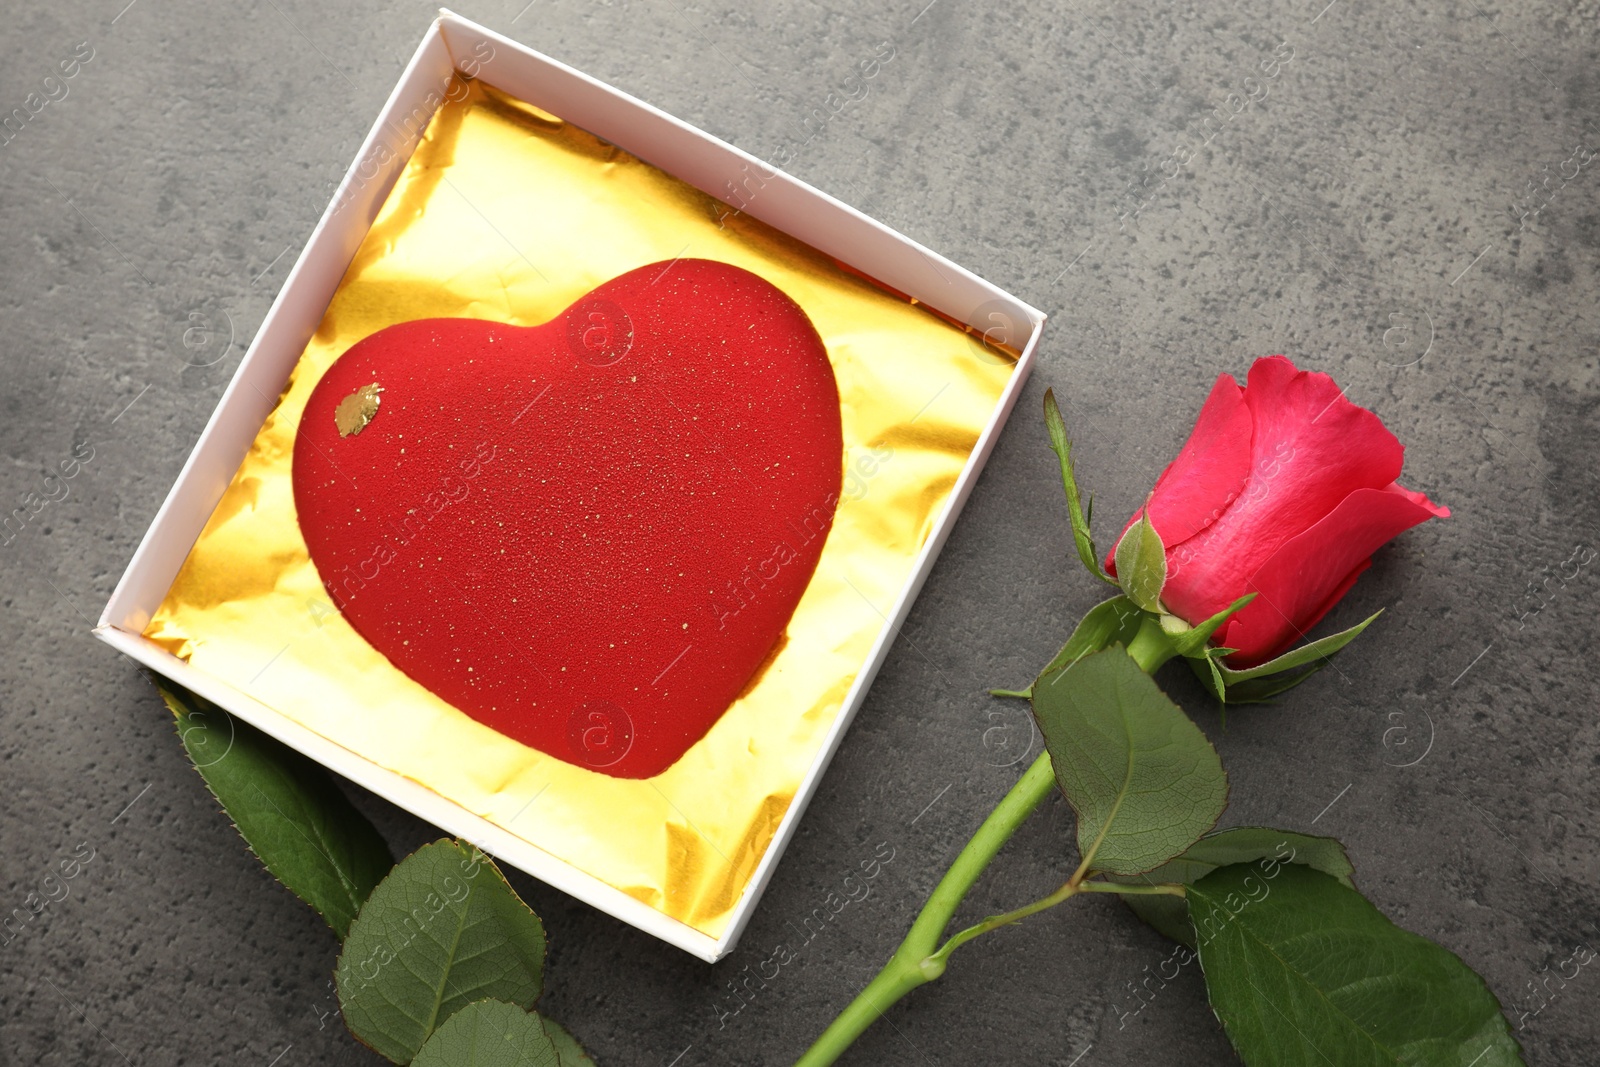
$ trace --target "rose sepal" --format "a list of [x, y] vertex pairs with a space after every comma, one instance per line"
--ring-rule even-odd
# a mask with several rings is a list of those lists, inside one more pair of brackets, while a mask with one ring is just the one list
[[1221, 650], [1207, 649], [1204, 655], [1192, 657], [1186, 657], [1186, 661], [1197, 678], [1210, 696], [1224, 706], [1228, 703], [1226, 685], [1216, 661], [1219, 657], [1216, 653]]
[[1111, 585], [1118, 585], [1117, 581], [1101, 569], [1099, 551], [1094, 542], [1090, 528], [1093, 506], [1092, 496], [1088, 499], [1086, 508], [1082, 504], [1071, 458], [1071, 442], [1067, 435], [1063, 418], [1051, 389], [1047, 389], [1044, 399], [1044, 414], [1051, 449], [1058, 457], [1064, 489], [1068, 504], [1070, 523], [1077, 553], [1083, 565], [1092, 575]]
[[[1172, 636], [1176, 654], [1188, 658], [1202, 658], [1208, 655], [1209, 641], [1215, 631], [1236, 613], [1253, 601], [1258, 594], [1252, 591], [1239, 598], [1227, 607], [1191, 628], [1175, 616], [1167, 615], [1162, 618], [1163, 629]], [[1177, 626], [1170, 621], [1176, 620]]]
[[1243, 670], [1235, 670], [1222, 666], [1223, 678], [1231, 685], [1254, 679], [1266, 678], [1320, 660], [1319, 667], [1358, 636], [1384, 612], [1382, 608], [1359, 623], [1343, 631], [1316, 640], [1287, 652], [1265, 663]]
[[[1059, 651], [1039, 674], [1040, 678], [1114, 644], [1132, 646], [1136, 639], [1160, 649], [1159, 662], [1182, 656], [1193, 660], [1204, 659], [1216, 651], [1207, 644], [1215, 631], [1237, 612], [1250, 603], [1257, 594], [1252, 591], [1213, 616], [1192, 627], [1175, 615], [1145, 611], [1124, 595], [1113, 597], [1091, 608]], [[1032, 686], [1022, 690], [990, 689], [989, 695], [1029, 699], [1033, 690]], [[1223, 685], [1219, 673], [1217, 687]], [[1234, 650], [1221, 649], [1224, 654]]]
[[1189, 656], [1191, 668], [1213, 697], [1226, 705], [1265, 702], [1303, 682], [1326, 666], [1334, 656], [1358, 636], [1383, 613], [1381, 609], [1353, 627], [1308, 643], [1257, 666], [1246, 669], [1230, 669], [1222, 660], [1236, 650], [1225, 648], [1207, 648], [1204, 655]]
[[1140, 608], [1158, 617], [1168, 614], [1160, 599], [1168, 574], [1165, 545], [1149, 519], [1147, 507], [1136, 521], [1124, 532], [1115, 549], [1116, 578], [1128, 599]]

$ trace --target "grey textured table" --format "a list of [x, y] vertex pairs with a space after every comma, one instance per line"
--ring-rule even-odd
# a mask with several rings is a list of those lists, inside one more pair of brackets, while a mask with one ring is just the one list
[[[1046, 385], [1062, 395], [1107, 538], [1179, 444], [1214, 375], [1276, 351], [1331, 374], [1409, 443], [1405, 481], [1456, 510], [1387, 547], [1328, 625], [1388, 609], [1368, 637], [1280, 706], [1219, 719], [1180, 667], [1162, 676], [1217, 743], [1234, 782], [1228, 821], [1327, 832], [1348, 842], [1362, 887], [1397, 921], [1460, 952], [1500, 993], [1534, 1064], [1593, 1063], [1600, 981], [1590, 969], [1536, 1000], [1529, 985], [1577, 946], [1596, 942], [1597, 567], [1561, 564], [1595, 554], [1600, 437], [1600, 168], [1567, 162], [1600, 142], [1595, 0], [1514, 4], [1483, 0], [1071, 5], [1022, 0], [863, 0], [854, 4], [487, 0], [462, 11], [765, 157], [791, 148], [794, 172], [1053, 313], [1032, 382], [738, 950], [713, 968], [517, 875], [552, 934], [547, 1005], [608, 1066], [788, 1063], [876, 969], [953, 853], [1020, 772], [1026, 721], [982, 690], [1026, 681], [1100, 592], [1071, 562], [1059, 486], [1037, 412]], [[0, 944], [0, 1064], [376, 1063], [330, 1015], [334, 936], [261, 870], [186, 764], [159, 700], [88, 632], [322, 209], [433, 12], [425, 3], [207, 5], [187, 0], [9, 3], [0, 48], [0, 113], [19, 107], [77, 50], [76, 74], [0, 148], [0, 351], [4, 369], [1, 492], [9, 510], [78, 446], [94, 450], [70, 488], [1, 549], [6, 659], [0, 709], [0, 911], [18, 907], [62, 858], [93, 851], [63, 898]], [[1136, 1014], [1132, 984], [1166, 955], [1164, 943], [1112, 901], [1084, 901], [984, 940], [864, 1037], [850, 1063], [1225, 1064], [1235, 1062], [1191, 968]], [[973, 917], [1041, 896], [1072, 869], [1071, 812], [1058, 800], [1025, 826], [962, 912]], [[727, 983], [770, 951], [880, 841], [895, 853], [869, 899], [846, 908], [736, 1015]], [[807, 142], [799, 123], [885, 40], [896, 56], [869, 89]], [[355, 798], [401, 849], [437, 832], [371, 796]], [[190, 334], [229, 315], [238, 339]]]

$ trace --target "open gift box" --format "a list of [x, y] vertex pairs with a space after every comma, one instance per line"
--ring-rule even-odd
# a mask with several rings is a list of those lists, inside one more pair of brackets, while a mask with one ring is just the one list
[[[381, 796], [603, 911], [710, 961], [731, 950], [952, 525], [1025, 379], [1045, 316], [945, 259], [776, 169], [629, 96], [446, 11], [432, 25], [328, 207], [103, 613], [95, 633], [109, 644]], [[291, 472], [297, 434], [315, 387], [353, 343], [405, 320], [457, 317], [533, 328], [567, 313], [593, 289], [632, 271], [704, 261], [733, 265], [762, 278], [806, 313], [823, 345], [838, 389], [841, 478], [815, 568], [767, 653], [729, 707], [669, 765], [619, 777], [616, 744], [650, 728], [608, 704], [574, 722], [572, 751], [541, 751], [449, 703], [357, 632], [335, 576], [319, 573], [297, 517]], [[735, 589], [684, 606], [685, 618], [709, 629], [744, 601]], [[751, 559], [757, 596], [773, 560]], [[369, 395], [365, 419], [398, 419]], [[530, 383], [525, 410], [545, 394]]]

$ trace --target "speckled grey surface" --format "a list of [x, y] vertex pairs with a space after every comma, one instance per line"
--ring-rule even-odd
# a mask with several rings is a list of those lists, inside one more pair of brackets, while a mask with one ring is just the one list
[[[1332, 833], [1347, 841], [1363, 887], [1395, 920], [1458, 951], [1499, 992], [1533, 1064], [1593, 1063], [1600, 977], [1588, 969], [1564, 985], [1541, 972], [1597, 938], [1597, 568], [1553, 578], [1600, 540], [1595, 457], [1600, 448], [1600, 168], [1571, 162], [1600, 143], [1595, 2], [1468, 0], [1076, 5], [1025, 0], [863, 0], [854, 4], [491, 0], [462, 11], [765, 157], [790, 147], [793, 171], [1053, 313], [1033, 380], [737, 952], [713, 968], [517, 875], [551, 932], [549, 1008], [608, 1066], [789, 1063], [885, 958], [946, 862], [1018, 774], [1026, 723], [982, 689], [1026, 680], [1100, 591], [1070, 562], [1059, 487], [1037, 412], [1046, 385], [1063, 398], [1107, 537], [1180, 442], [1215, 373], [1277, 351], [1329, 373], [1408, 441], [1406, 481], [1456, 510], [1385, 548], [1329, 625], [1388, 609], [1368, 638], [1277, 708], [1233, 715], [1225, 732], [1182, 672], [1162, 676], [1216, 741], [1234, 781], [1229, 820]], [[9, 510], [77, 447], [94, 451], [69, 488], [2, 548], [5, 675], [0, 705], [0, 911], [18, 907], [62, 858], [93, 849], [66, 896], [0, 943], [0, 1064], [352, 1064], [377, 1062], [339, 1026], [328, 986], [336, 942], [318, 918], [262, 873], [189, 768], [152, 689], [87, 631], [153, 516], [342, 172], [432, 15], [426, 3], [10, 2], [0, 43], [0, 114], [22, 107], [84, 40], [94, 54], [0, 150], [0, 478]], [[847, 1061], [861, 1065], [1235, 1063], [1191, 968], [1141, 1009], [1130, 988], [1167, 948], [1114, 902], [1084, 901], [964, 949], [945, 978], [892, 1010]], [[969, 917], [1028, 901], [1056, 885], [1073, 866], [1070, 812], [1056, 801], [1029, 821], [962, 911]], [[869, 899], [846, 908], [736, 1015], [727, 983], [760, 960], [881, 841], [895, 850]], [[796, 124], [884, 40], [896, 54], [869, 91], [805, 144]], [[436, 831], [371, 796], [356, 797], [399, 848], [410, 850]], [[238, 346], [186, 329], [235, 322]]]

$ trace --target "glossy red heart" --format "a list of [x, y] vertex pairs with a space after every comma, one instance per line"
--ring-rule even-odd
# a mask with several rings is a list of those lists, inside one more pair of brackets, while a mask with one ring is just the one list
[[825, 348], [805, 313], [773, 285], [742, 269], [709, 261], [682, 260], [643, 267], [597, 287], [547, 324], [529, 328], [473, 319], [423, 319], [391, 326], [351, 346], [324, 375], [307, 402], [293, 452], [293, 489], [300, 525], [324, 586], [349, 623], [400, 670], [471, 717], [545, 753], [619, 777], [653, 777], [678, 760], [728, 708], [776, 645], [815, 567], [837, 504], [843, 462], [839, 396]]

